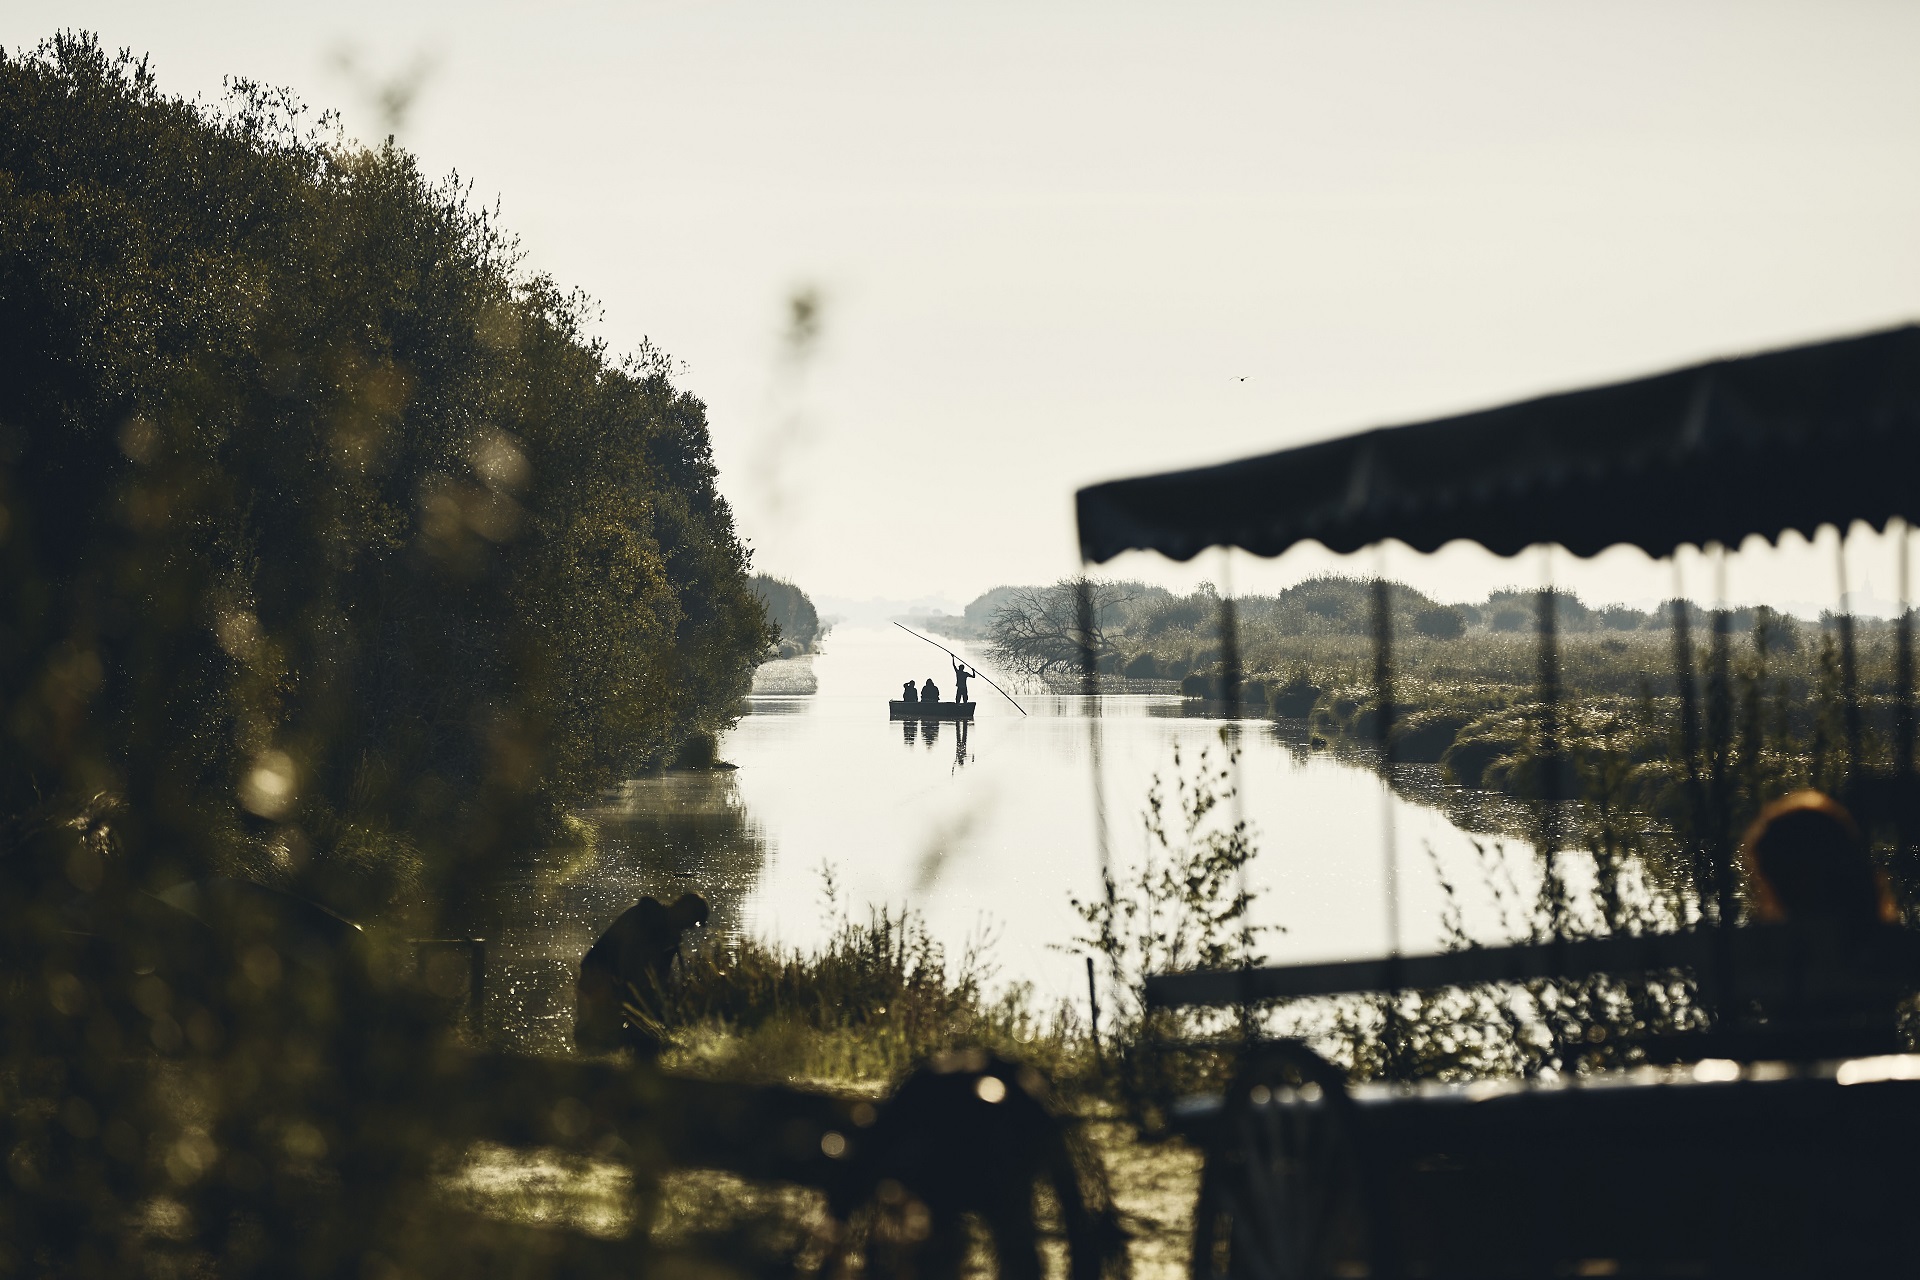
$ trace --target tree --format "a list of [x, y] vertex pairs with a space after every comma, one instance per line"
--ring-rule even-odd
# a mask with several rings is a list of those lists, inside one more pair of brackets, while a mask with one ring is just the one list
[[456, 181], [430, 182], [401, 149], [351, 147], [312, 127], [291, 97], [241, 81], [221, 108], [164, 97], [144, 62], [107, 55], [90, 36], [62, 36], [23, 56], [0, 55], [0, 349], [10, 353], [0, 388], [0, 564], [10, 608], [0, 668], [0, 831], [37, 805], [78, 813], [103, 793], [123, 808], [115, 827], [143, 881], [220, 871], [291, 876], [340, 908], [364, 913], [399, 882], [525, 848], [571, 803], [729, 718], [769, 634], [713, 463], [703, 404], [671, 383], [666, 358], [648, 348], [618, 362], [586, 334], [586, 301], [520, 269], [513, 241]]
[[[1085, 649], [1090, 648], [1096, 662], [1114, 652], [1109, 636], [1119, 622], [1122, 609], [1132, 598], [1125, 585], [1088, 578], [1069, 578], [1048, 587], [1016, 587], [993, 613], [987, 630], [988, 652], [1000, 666], [1043, 679], [1055, 679], [1079, 672]], [[1080, 599], [1083, 588], [1091, 605], [1090, 618], [1083, 623]]]
[[812, 601], [803, 590], [791, 582], [758, 572], [749, 581], [749, 588], [765, 608], [769, 619], [778, 631], [783, 650], [790, 644], [796, 652], [804, 652], [812, 648], [820, 633], [817, 611]]

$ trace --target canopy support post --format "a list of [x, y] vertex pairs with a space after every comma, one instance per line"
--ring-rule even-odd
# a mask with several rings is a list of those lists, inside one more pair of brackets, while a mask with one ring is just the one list
[[1849, 589], [1845, 554], [1847, 531], [1836, 524], [1836, 561], [1840, 610], [1836, 620], [1840, 641], [1841, 683], [1847, 756], [1842, 786], [1843, 795], [1850, 800], [1854, 791], [1864, 779], [1862, 716], [1858, 693], [1856, 642], [1851, 594]]
[[[1080, 675], [1080, 687], [1089, 725], [1089, 761], [1091, 774], [1096, 856], [1105, 903], [1110, 919], [1117, 918], [1116, 886], [1112, 869], [1109, 831], [1104, 799], [1102, 744], [1095, 647], [1096, 621], [1090, 581], [1083, 566], [1075, 585], [1077, 641]], [[1135, 1089], [1133, 1073], [1123, 1054], [1119, 1070], [1121, 1092], [1135, 1118], [1146, 1114]], [[1117, 997], [1126, 987], [1119, 954], [1109, 955], [1110, 977]], [[1090, 982], [1092, 960], [1089, 956]]]
[[1237, 720], [1241, 713], [1243, 675], [1241, 667], [1236, 603], [1231, 592], [1231, 583], [1223, 581], [1223, 590], [1220, 597], [1219, 625], [1222, 662], [1221, 695], [1229, 719]]
[[[1240, 763], [1240, 719], [1242, 715], [1243, 672], [1240, 651], [1237, 607], [1232, 579], [1232, 547], [1221, 547], [1220, 613], [1219, 618], [1222, 660], [1222, 692], [1229, 718], [1220, 735], [1229, 752], [1227, 765], [1232, 777], [1231, 809], [1237, 835], [1244, 837], [1247, 829]], [[1253, 929], [1250, 914], [1243, 910], [1241, 921], [1242, 951], [1240, 969], [1244, 991], [1238, 1009], [1244, 1059], [1250, 1062], [1257, 1031], [1253, 997], [1248, 976], [1253, 968]], [[1237, 890], [1245, 901], [1248, 893], [1248, 864], [1243, 858], [1237, 870]]]
[[1904, 520], [1896, 520], [1900, 538], [1897, 547], [1897, 564], [1899, 611], [1896, 623], [1894, 761], [1896, 774], [1903, 783], [1912, 774], [1914, 766], [1916, 721], [1913, 637], [1913, 611], [1910, 596], [1910, 529]]
[[1736, 1009], [1731, 941], [1732, 918], [1723, 908], [1731, 901], [1730, 874], [1725, 854], [1726, 831], [1717, 828], [1700, 771], [1701, 736], [1700, 711], [1695, 677], [1690, 607], [1685, 595], [1677, 548], [1673, 557], [1675, 582], [1674, 619], [1675, 672], [1681, 704], [1682, 744], [1692, 825], [1692, 861], [1695, 869], [1700, 927], [1707, 927], [1710, 917], [1715, 928], [1713, 981], [1710, 990], [1702, 990], [1703, 1001], [1717, 1023]]
[[1553, 937], [1564, 935], [1568, 921], [1568, 902], [1555, 860], [1560, 844], [1559, 804], [1565, 797], [1562, 733], [1559, 710], [1562, 693], [1558, 649], [1556, 596], [1551, 577], [1551, 548], [1543, 548], [1544, 582], [1537, 596], [1536, 627], [1539, 642], [1537, 683], [1541, 698], [1535, 782], [1540, 802], [1537, 818], [1537, 844], [1543, 867], [1543, 887], [1550, 911]]
[[1709, 847], [1713, 861], [1716, 920], [1724, 929], [1732, 926], [1736, 918], [1735, 876], [1729, 844], [1732, 826], [1729, 763], [1732, 735], [1732, 718], [1730, 614], [1726, 602], [1726, 547], [1722, 544], [1713, 544], [1716, 572], [1716, 607], [1713, 614], [1707, 692], [1708, 795], [1711, 826]]
[[1913, 611], [1910, 595], [1910, 555], [1911, 529], [1903, 518], [1889, 523], [1898, 528], [1897, 565], [1899, 612], [1895, 629], [1895, 671], [1894, 776], [1892, 788], [1896, 819], [1896, 868], [1900, 880], [1899, 897], [1902, 910], [1911, 915], [1916, 893], [1920, 893], [1920, 857], [1916, 854], [1913, 816], [1915, 733], [1916, 728], [1913, 635]]
[[1383, 1031], [1386, 1051], [1386, 1073], [1390, 1079], [1405, 1079], [1405, 1048], [1398, 1008], [1401, 991], [1398, 979], [1401, 950], [1400, 911], [1394, 805], [1392, 782], [1394, 754], [1392, 732], [1394, 716], [1392, 669], [1392, 619], [1390, 585], [1385, 574], [1385, 553], [1382, 545], [1379, 568], [1373, 583], [1373, 680], [1376, 703], [1376, 725], [1383, 775], [1383, 879], [1385, 900], [1389, 971], [1393, 980], [1389, 983]]
[[1719, 898], [1717, 868], [1710, 852], [1710, 817], [1699, 766], [1701, 731], [1690, 623], [1690, 607], [1684, 595], [1677, 550], [1674, 557], [1675, 597], [1672, 602], [1672, 624], [1676, 686], [1680, 701], [1681, 743], [1690, 822], [1692, 826], [1690, 842], [1700, 925], [1705, 925], [1714, 917]]

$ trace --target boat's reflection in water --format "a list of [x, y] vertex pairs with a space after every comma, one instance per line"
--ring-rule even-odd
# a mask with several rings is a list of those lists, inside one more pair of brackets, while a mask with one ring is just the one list
[[[903, 744], [910, 748], [921, 740], [929, 750], [940, 741], [942, 720], [902, 720]], [[970, 720], [959, 720], [954, 722], [955, 733], [954, 746], [955, 753], [954, 764], [956, 768], [963, 767], [973, 760], [969, 746]]]

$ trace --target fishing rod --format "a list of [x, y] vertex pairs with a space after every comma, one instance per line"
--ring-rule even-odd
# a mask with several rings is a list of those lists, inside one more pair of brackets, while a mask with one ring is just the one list
[[895, 621], [895, 626], [947, 653], [956, 661], [968, 666], [973, 673], [998, 691], [1024, 716], [1028, 714], [1006, 691], [951, 650], [927, 637]]

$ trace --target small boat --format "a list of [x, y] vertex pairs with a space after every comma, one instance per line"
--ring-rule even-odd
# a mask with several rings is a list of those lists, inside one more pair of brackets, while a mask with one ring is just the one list
[[891, 720], [922, 720], [969, 721], [973, 719], [976, 703], [972, 701], [962, 702], [909, 702], [894, 700], [889, 703]]

